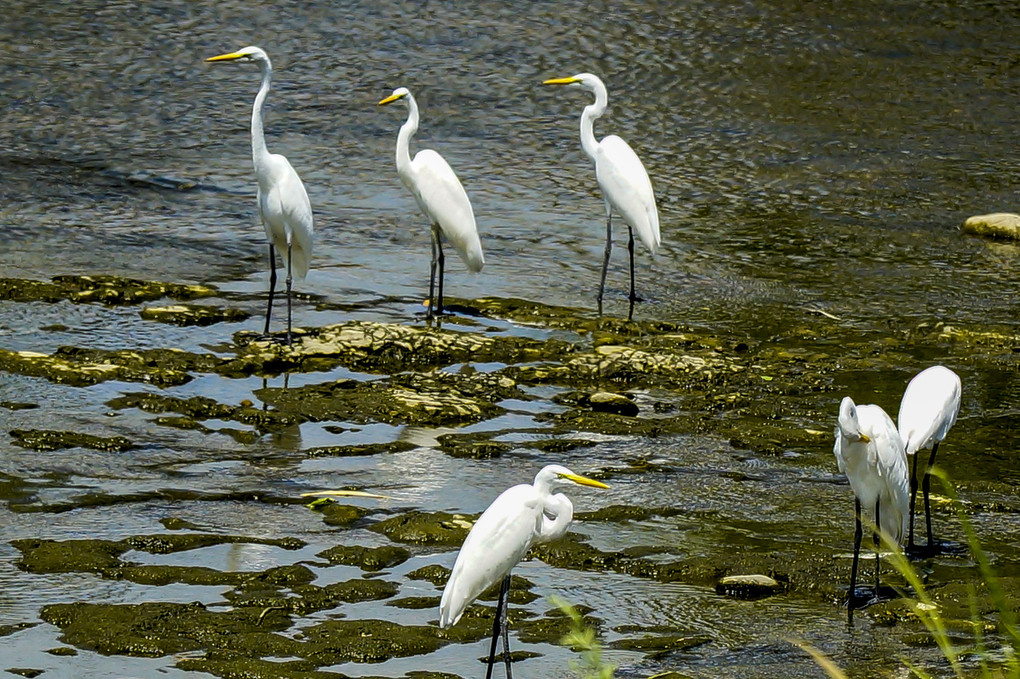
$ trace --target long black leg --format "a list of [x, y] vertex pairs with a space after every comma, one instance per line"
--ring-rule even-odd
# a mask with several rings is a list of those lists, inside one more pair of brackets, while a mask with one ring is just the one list
[[288, 242], [287, 255], [287, 276], [286, 280], [287, 300], [287, 329], [286, 340], [289, 347], [292, 343], [292, 337], [291, 333], [292, 323], [292, 270], [291, 266], [292, 260], [292, 246]]
[[504, 579], [501, 588], [503, 605], [501, 616], [501, 622], [503, 645], [506, 679], [512, 679], [511, 657], [509, 647], [508, 620], [509, 598], [509, 592], [511, 584], [511, 576], [508, 574]]
[[875, 579], [875, 596], [878, 597], [880, 592], [880, 538], [879, 531], [881, 530], [880, 513], [880, 500], [876, 498], [875, 511], [875, 531], [873, 535], [874, 546], [876, 554]]
[[930, 505], [930, 472], [935, 460], [938, 448], [938, 442], [934, 442], [923, 480], [923, 492], [926, 518], [927, 546], [928, 550], [935, 550], [935, 545], [933, 538]]
[[437, 233], [436, 239], [438, 254], [438, 297], [436, 313], [442, 316], [444, 303], [444, 293], [445, 257], [443, 251], [441, 241]]
[[634, 250], [634, 237], [632, 228], [628, 225], [629, 237], [628, 243], [630, 266], [630, 288], [628, 321], [632, 320], [635, 302], [637, 298], [635, 290], [635, 273]]
[[855, 522], [854, 549], [851, 573], [850, 587], [848, 599], [848, 624], [852, 624], [856, 590], [856, 582], [858, 567], [860, 547], [863, 533], [861, 519], [861, 507], [859, 499], [855, 499]]
[[607, 213], [606, 240], [603, 263], [597, 299], [598, 312], [601, 317], [603, 311], [603, 299], [608, 267], [612, 248], [612, 232], [611, 211]]
[[437, 230], [433, 227], [431, 231], [431, 240], [432, 256], [430, 268], [430, 274], [429, 297], [426, 316], [427, 319], [431, 319], [433, 315], [434, 309], [435, 277], [438, 258], [437, 252], [438, 240], [438, 235]]
[[[486, 679], [491, 679], [495, 658], [496, 649], [500, 635], [500, 628], [504, 621], [502, 611], [505, 603], [507, 605], [506, 597], [509, 585], [509, 574], [501, 584], [493, 625], [493, 630], [491, 642], [486, 675]], [[506, 652], [505, 645], [503, 650]]]
[[270, 331], [270, 321], [272, 309], [274, 294], [277, 278], [274, 246], [270, 243], [269, 248], [270, 280], [269, 283], [269, 291], [264, 334], [268, 335]]
[[917, 461], [920, 452], [915, 450], [910, 480], [909, 526], [908, 539], [908, 552], [915, 550], [914, 533], [914, 523], [916, 492], [918, 488]]

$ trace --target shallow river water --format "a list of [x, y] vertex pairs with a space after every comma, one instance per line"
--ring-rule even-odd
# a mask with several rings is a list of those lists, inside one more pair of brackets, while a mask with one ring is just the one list
[[[265, 616], [266, 637], [305, 640], [337, 621], [385, 621], [426, 636], [435, 628], [440, 587], [416, 571], [454, 563], [457, 545], [403, 538], [374, 528], [412, 513], [479, 513], [501, 490], [556, 462], [607, 481], [610, 490], [573, 489], [576, 544], [611, 556], [596, 562], [545, 554], [518, 567], [535, 597], [513, 609], [546, 621], [553, 593], [589, 610], [619, 677], [815, 677], [821, 671], [790, 639], [807, 639], [855, 676], [902, 676], [904, 658], [942, 676], [948, 669], [921, 626], [892, 602], [861, 611], [849, 629], [844, 608], [853, 530], [851, 490], [835, 471], [831, 434], [842, 395], [895, 412], [909, 376], [935, 362], [952, 367], [964, 380], [962, 414], [939, 454], [1014, 601], [1020, 589], [1020, 426], [1020, 245], [966, 235], [957, 228], [968, 215], [1019, 209], [1020, 6], [1007, 2], [582, 2], [47, 2], [6, 1], [0, 32], [0, 278], [9, 281], [0, 297], [0, 350], [18, 351], [176, 349], [228, 358], [238, 351], [233, 333], [261, 330], [268, 276], [263, 231], [257, 222], [248, 128], [259, 72], [253, 64], [206, 64], [204, 58], [256, 43], [271, 55], [276, 73], [265, 116], [269, 149], [287, 156], [305, 182], [317, 224], [310, 276], [296, 283], [295, 326], [310, 328], [359, 321], [423, 328], [429, 254], [428, 225], [395, 174], [393, 150], [404, 108], [375, 106], [398, 85], [413, 90], [423, 113], [414, 148], [436, 148], [457, 171], [474, 205], [487, 265], [472, 275], [450, 251], [445, 293], [470, 311], [443, 322], [443, 332], [540, 347], [382, 366], [342, 361], [241, 372], [188, 368], [188, 381], [163, 385], [123, 376], [81, 385], [10, 365], [0, 371], [0, 671], [43, 670], [43, 677], [268, 676], [481, 676], [486, 643], [476, 636], [352, 659], [346, 652], [285, 655], [207, 634], [172, 647], [151, 640], [108, 644], [73, 628], [65, 603], [109, 604], [111, 639], [150, 603], [199, 603], [216, 614], [243, 611], [254, 586], [229, 580], [239, 573], [309, 572], [313, 585], [380, 580], [380, 594]], [[611, 106], [594, 130], [625, 138], [643, 159], [657, 193], [663, 244], [653, 259], [639, 244], [635, 324], [624, 323], [628, 285], [624, 232], [618, 226], [602, 323], [593, 309], [604, 235], [604, 204], [576, 131], [585, 91], [541, 86], [543, 80], [586, 71], [602, 76]], [[510, 375], [517, 384], [477, 417], [429, 421], [364, 413], [263, 422], [138, 407], [133, 395], [214, 401], [291, 414], [286, 398], [343, 381], [350, 389], [388, 388], [401, 379], [482, 379]], [[181, 327], [139, 318], [144, 304], [30, 299], [8, 290], [61, 275], [103, 275], [216, 287], [201, 303], [251, 313], [243, 322]], [[543, 365], [563, 365], [601, 345], [625, 345], [702, 360], [689, 376], [536, 377]], [[967, 618], [966, 588], [977, 580], [969, 557], [941, 556], [916, 564], [953, 618]], [[574, 653], [535, 631], [512, 638], [518, 678], [566, 676]], [[303, 504], [300, 493], [337, 486], [371, 490], [390, 499], [348, 501], [358, 519], [331, 523]], [[787, 585], [782, 593], [749, 602], [715, 593], [718, 576], [769, 573]], [[31, 446], [17, 433], [43, 430], [126, 437], [131, 449]], [[322, 556], [335, 545], [398, 546], [409, 553], [376, 569]], [[627, 393], [639, 407], [638, 418], [592, 413], [583, 396], [601, 390]], [[69, 546], [68, 540], [106, 540], [103, 554], [32, 563], [32, 549]], [[222, 537], [182, 549], [145, 548], [145, 539], [188, 534]], [[935, 503], [937, 536], [962, 541], [962, 528], [942, 501]], [[162, 580], [127, 567], [205, 567]]]

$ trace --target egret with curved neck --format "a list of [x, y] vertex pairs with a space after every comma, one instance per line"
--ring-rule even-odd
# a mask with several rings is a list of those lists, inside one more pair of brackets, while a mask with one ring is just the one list
[[879, 529], [892, 543], [899, 545], [906, 533], [908, 514], [908, 472], [904, 445], [896, 426], [882, 408], [876, 405], [856, 405], [849, 396], [841, 400], [833, 450], [840, 471], [845, 473], [855, 496], [855, 540], [848, 600], [848, 622], [852, 623], [854, 609], [857, 603], [856, 588], [859, 555], [862, 538], [862, 509], [875, 527], [874, 540], [876, 555], [874, 601], [880, 597]]
[[[441, 155], [431, 149], [423, 149], [412, 158], [409, 151], [409, 143], [419, 126], [419, 109], [413, 96], [407, 88], [400, 87], [379, 102], [380, 106], [403, 100], [408, 106], [408, 118], [399, 130], [396, 147], [395, 158], [398, 175], [405, 186], [413, 195], [420, 208], [430, 221], [432, 252], [427, 318], [443, 313], [443, 288], [445, 261], [442, 246], [443, 238], [451, 243], [471, 272], [480, 271], [485, 262], [470, 201], [461, 183], [452, 169]], [[436, 292], [437, 268], [438, 272], [438, 296]]]
[[486, 679], [491, 677], [498, 637], [502, 634], [507, 679], [511, 677], [510, 659], [506, 621], [511, 569], [523, 559], [531, 545], [555, 540], [565, 534], [572, 521], [572, 504], [566, 495], [554, 491], [571, 484], [608, 489], [606, 484], [576, 474], [561, 465], [548, 465], [538, 472], [533, 484], [520, 484], [505, 490], [484, 512], [472, 528], [464, 542], [443, 593], [440, 605], [440, 627], [447, 628], [457, 623], [467, 606], [494, 583], [502, 582], [494, 622]]
[[252, 156], [257, 185], [257, 201], [260, 217], [269, 242], [270, 280], [269, 294], [264, 333], [269, 336], [273, 299], [277, 280], [275, 250], [286, 252], [287, 329], [286, 340], [289, 346], [292, 340], [292, 283], [294, 275], [303, 280], [307, 273], [311, 254], [314, 228], [310, 203], [302, 181], [288, 160], [282, 154], [270, 154], [266, 146], [263, 124], [263, 109], [272, 81], [272, 66], [268, 55], [259, 47], [249, 46], [237, 51], [208, 58], [207, 62], [226, 61], [255, 62], [261, 70], [261, 85], [254, 102], [251, 121]]
[[608, 264], [612, 248], [612, 213], [614, 209], [621, 215], [629, 230], [630, 288], [628, 321], [633, 317], [634, 304], [638, 299], [635, 292], [634, 231], [653, 255], [661, 243], [658, 213], [651, 181], [643, 164], [631, 147], [622, 139], [614, 134], [597, 141], [593, 129], [594, 121], [604, 113], [608, 104], [607, 90], [601, 79], [591, 73], [582, 73], [573, 76], [546, 80], [543, 84], [578, 86], [594, 94], [596, 100], [584, 108], [580, 120], [580, 134], [582, 150], [595, 162], [597, 180], [604, 197], [607, 216], [605, 248], [597, 301], [599, 314], [601, 315]]

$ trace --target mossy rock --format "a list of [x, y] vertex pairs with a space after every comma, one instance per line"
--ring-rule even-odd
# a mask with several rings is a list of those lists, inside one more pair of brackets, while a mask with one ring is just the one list
[[54, 302], [65, 300], [77, 303], [96, 302], [110, 306], [135, 304], [167, 297], [183, 301], [218, 295], [217, 289], [210, 286], [181, 284], [149, 281], [106, 275], [83, 276], [79, 275], [54, 276], [50, 282], [9, 278], [0, 278], [0, 299], [21, 302]]
[[38, 451], [53, 451], [63, 449], [80, 447], [109, 452], [123, 452], [137, 447], [124, 436], [104, 437], [69, 431], [37, 430], [26, 430], [16, 429], [9, 432], [15, 445]]
[[251, 317], [251, 314], [243, 310], [234, 308], [223, 308], [204, 305], [180, 305], [153, 307], [146, 307], [139, 312], [142, 319], [185, 327], [190, 326], [207, 326], [223, 322], [235, 323], [244, 321]]
[[356, 545], [338, 545], [320, 552], [316, 556], [327, 560], [332, 564], [338, 564], [356, 566], [366, 571], [377, 571], [399, 565], [411, 557], [411, 552], [403, 548], [394, 546], [382, 546], [373, 548]]
[[412, 511], [377, 522], [370, 526], [370, 530], [380, 533], [397, 542], [422, 545], [458, 547], [462, 544], [473, 523], [468, 517], [441, 512], [431, 513]]

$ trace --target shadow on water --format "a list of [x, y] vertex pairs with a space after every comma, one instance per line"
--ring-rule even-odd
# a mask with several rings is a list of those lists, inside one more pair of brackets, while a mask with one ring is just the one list
[[[421, 670], [477, 676], [487, 611], [481, 608], [448, 637], [438, 635], [435, 608], [463, 526], [499, 492], [553, 461], [609, 480], [609, 492], [573, 494], [578, 519], [568, 539], [520, 566], [530, 601], [514, 601], [516, 648], [538, 654], [515, 667], [520, 676], [558, 676], [570, 661], [549, 593], [589, 607], [620, 678], [674, 671], [689, 677], [809, 677], [820, 672], [787, 638], [804, 637], [855, 676], [888, 676], [906, 658], [942, 676], [938, 652], [896, 600], [863, 610], [851, 631], [839, 606], [851, 568], [852, 494], [831, 459], [831, 431], [842, 394], [895, 413], [904, 385], [919, 368], [942, 362], [960, 373], [965, 389], [960, 418], [940, 452], [1010, 593], [1017, 589], [1016, 417], [1020, 408], [1017, 245], [963, 235], [956, 227], [969, 214], [1016, 209], [1019, 80], [1013, 43], [1020, 15], [1011, 3], [843, 3], [719, 2], [345, 3], [153, 2], [125, 10], [112, 4], [11, 1], [0, 29], [0, 280], [0, 597], [0, 651], [6, 667], [44, 669], [44, 676], [335, 672], [347, 676], [408, 676]], [[317, 222], [312, 271], [298, 286], [294, 324], [306, 330], [301, 359], [245, 348], [246, 332], [261, 331], [268, 275], [262, 232], [255, 214], [247, 124], [259, 77], [252, 67], [209, 68], [202, 58], [254, 42], [273, 56], [276, 77], [266, 113], [269, 148], [288, 157], [307, 185]], [[653, 177], [664, 242], [655, 258], [639, 251], [637, 324], [623, 323], [628, 281], [621, 230], [609, 272], [606, 320], [593, 312], [605, 217], [593, 170], [577, 141], [577, 119], [588, 95], [540, 87], [541, 80], [584, 71], [603, 76], [611, 103], [595, 134], [619, 134], [635, 148]], [[472, 198], [487, 264], [476, 276], [451, 255], [445, 289], [456, 313], [422, 336], [429, 253], [428, 227], [392, 167], [397, 120], [376, 110], [378, 99], [401, 84], [413, 88], [423, 113], [415, 148], [435, 148], [452, 164]], [[26, 289], [65, 274], [214, 285], [203, 298], [105, 299], [100, 283], [76, 280], [47, 297]], [[921, 565], [953, 620], [969, 620], [965, 590], [975, 579], [969, 560], [942, 556]], [[376, 355], [321, 356], [308, 346], [339, 342], [318, 329], [339, 323], [346, 333], [379, 333], [387, 339]], [[716, 593], [721, 575], [767, 573], [782, 582], [782, 593], [749, 602]], [[301, 492], [336, 487], [371, 489], [393, 498], [307, 510]], [[148, 307], [207, 306], [208, 326], [183, 325], [140, 316]], [[156, 640], [95, 631], [89, 624], [162, 623]], [[938, 535], [960, 540], [960, 528], [936, 497]], [[369, 635], [407, 642], [403, 648], [355, 643]], [[613, 406], [593, 406], [602, 390], [626, 395]], [[186, 630], [232, 630], [196, 641]], [[15, 352], [46, 353], [46, 367]], [[425, 538], [394, 529], [407, 522]]]

